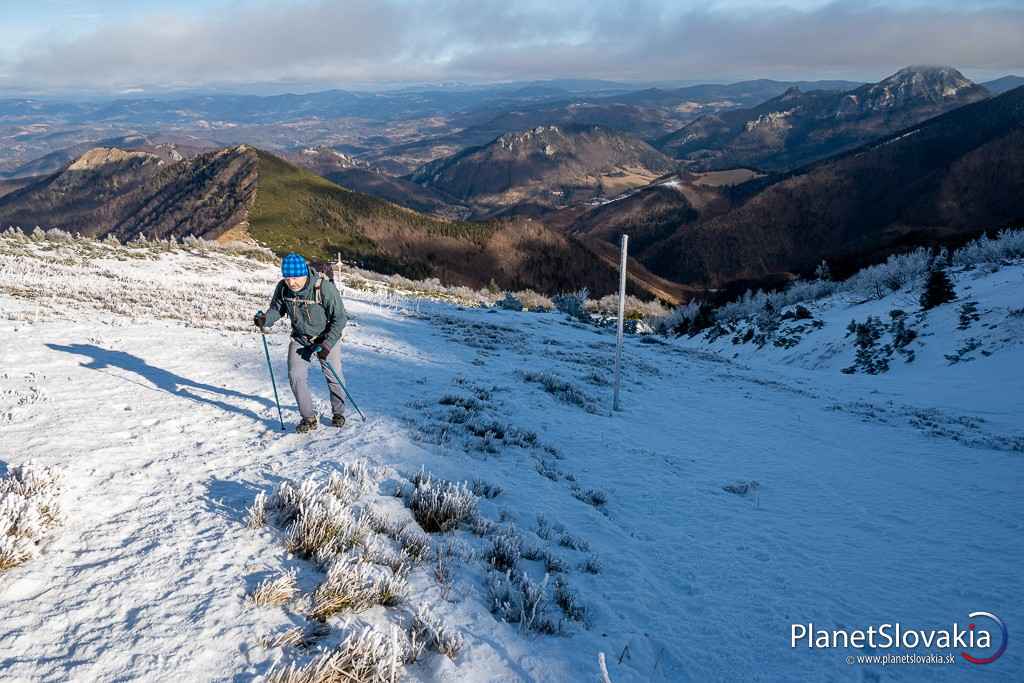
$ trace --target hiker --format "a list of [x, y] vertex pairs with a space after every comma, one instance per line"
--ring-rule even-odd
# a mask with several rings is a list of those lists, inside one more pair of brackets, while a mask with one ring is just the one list
[[341, 379], [340, 341], [347, 318], [340, 293], [331, 279], [319, 271], [311, 271], [305, 259], [297, 253], [288, 253], [282, 261], [282, 279], [275, 289], [268, 311], [254, 316], [254, 324], [263, 332], [286, 314], [291, 320], [292, 327], [288, 355], [288, 367], [289, 381], [302, 418], [295, 431], [303, 433], [317, 429], [319, 417], [315, 414], [308, 384], [308, 371], [314, 356], [318, 360], [328, 385], [333, 414], [332, 425], [341, 428], [345, 423], [345, 406], [343, 388], [329, 370], [328, 364]]

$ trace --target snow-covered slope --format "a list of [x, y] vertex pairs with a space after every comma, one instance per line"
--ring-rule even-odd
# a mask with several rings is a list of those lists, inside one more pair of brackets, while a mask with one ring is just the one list
[[[885, 314], [891, 301], [814, 312], [825, 324], [788, 350], [759, 351], [730, 341], [627, 339], [623, 412], [610, 412], [613, 334], [556, 315], [378, 302], [346, 288], [351, 317], [342, 352], [347, 383], [369, 420], [301, 435], [280, 432], [260, 338], [245, 326], [255, 310], [264, 306], [277, 276], [274, 267], [226, 254], [109, 247], [88, 242], [29, 243], [0, 240], [0, 470], [33, 460], [64, 472], [63, 522], [35, 559], [0, 575], [0, 676], [5, 680], [248, 680], [290, 663], [304, 664], [368, 624], [388, 643], [398, 641], [423, 605], [465, 640], [452, 659], [428, 649], [403, 669], [402, 680], [489, 681], [597, 681], [602, 652], [612, 681], [818, 680], [955, 680], [972, 673], [993, 681], [1021, 680], [1024, 658], [1013, 643], [996, 663], [976, 667], [959, 658], [946, 666], [847, 665], [848, 650], [790, 648], [791, 624], [850, 629], [896, 621], [913, 628], [947, 628], [977, 609], [994, 612], [1013, 630], [1023, 621], [1022, 438], [1024, 401], [1017, 328], [952, 330], [954, 304], [930, 314], [912, 365], [896, 357], [887, 375], [843, 374], [853, 350], [839, 347], [849, 319]], [[407, 506], [422, 469], [438, 480], [471, 482], [480, 518], [430, 540], [448, 570], [438, 572], [436, 556], [412, 567], [402, 602], [329, 617], [323, 627], [305, 616], [324, 571], [285, 550], [285, 532], [272, 521], [256, 530], [247, 529], [247, 511], [258, 495], [310, 477], [319, 482], [362, 461], [372, 478], [352, 510], [372, 509], [396, 521], [413, 519]], [[556, 634], [523, 629], [493, 609], [494, 547], [518, 537], [522, 556], [515, 564], [538, 586], [551, 571], [540, 613]], [[1020, 293], [1020, 270], [1006, 269], [969, 282], [987, 325]], [[298, 594], [282, 606], [254, 606], [245, 599], [259, 582], [295, 569]], [[268, 338], [287, 424], [299, 419], [285, 380], [286, 331], [281, 323]], [[985, 338], [973, 361], [945, 365], [966, 334]], [[312, 641], [307, 649], [266, 643], [297, 626]], [[326, 387], [314, 373], [314, 387], [325, 410]]]
[[924, 312], [919, 304], [920, 283], [915, 281], [881, 298], [868, 298], [855, 292], [843, 292], [817, 301], [783, 307], [768, 321], [763, 312], [723, 326], [726, 334], [709, 333], [681, 339], [684, 348], [707, 351], [754, 368], [765, 368], [808, 379], [835, 410], [850, 411], [877, 422], [902, 422], [988, 447], [1024, 454], [1024, 373], [1013, 370], [1024, 366], [1024, 262], [950, 268], [957, 299]]

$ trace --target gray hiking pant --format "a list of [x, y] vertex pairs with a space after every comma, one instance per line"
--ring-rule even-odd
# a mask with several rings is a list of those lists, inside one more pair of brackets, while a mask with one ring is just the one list
[[326, 361], [322, 361], [314, 354], [310, 355], [310, 360], [305, 360], [298, 352], [304, 347], [293, 338], [289, 344], [288, 355], [288, 371], [291, 388], [297, 401], [300, 413], [303, 418], [313, 417], [315, 413], [308, 383], [308, 372], [312, 362], [317, 362], [321, 367], [328, 385], [333, 414], [344, 414], [344, 394], [341, 386], [327, 368], [328, 363], [335, 371], [341, 380], [345, 381], [341, 366], [341, 345], [340, 341], [331, 349]]

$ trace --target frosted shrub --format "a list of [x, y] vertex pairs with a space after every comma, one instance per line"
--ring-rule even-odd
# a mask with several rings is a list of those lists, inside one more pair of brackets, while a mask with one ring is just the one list
[[545, 567], [545, 571], [550, 574], [567, 572], [569, 568], [564, 558], [561, 557], [550, 551], [545, 551], [540, 558], [544, 560]]
[[290, 647], [304, 648], [310, 646], [312, 639], [303, 627], [298, 626], [287, 630], [274, 637], [267, 636], [262, 639], [262, 645], [267, 648]]
[[60, 497], [62, 492], [62, 475], [52, 468], [39, 466], [31, 462], [13, 468], [0, 482], [0, 571], [6, 570], [32, 559], [37, 553], [39, 545], [48, 531], [61, 523]]
[[22, 230], [13, 226], [8, 226], [8, 228], [3, 232], [2, 237], [6, 240], [23, 243], [29, 241], [29, 236]]
[[381, 542], [380, 537], [374, 537], [363, 550], [363, 558], [369, 562], [390, 568], [395, 575], [407, 575], [414, 561], [410, 555], [403, 549], [397, 551]]
[[378, 533], [383, 534], [395, 539], [402, 526], [385, 513], [375, 507], [366, 507], [361, 511], [361, 516], [365, 521], [369, 528]]
[[310, 612], [312, 618], [322, 621], [333, 614], [344, 611], [359, 612], [376, 605], [395, 605], [403, 599], [407, 589], [407, 581], [404, 575], [396, 574], [384, 568], [375, 566], [361, 558], [340, 557], [329, 567], [326, 579], [316, 590], [313, 595], [313, 606]]
[[431, 543], [429, 537], [410, 523], [402, 528], [397, 534], [396, 539], [401, 546], [404, 552], [415, 562], [420, 562], [429, 558], [431, 551]]
[[539, 583], [533, 582], [525, 573], [515, 574], [509, 570], [505, 572], [490, 571], [488, 575], [488, 592], [491, 610], [495, 616], [505, 622], [519, 624], [521, 631], [537, 631], [545, 633], [556, 633], [558, 628], [549, 615], [549, 601], [547, 594], [548, 575]]
[[579, 569], [584, 572], [591, 574], [599, 574], [602, 570], [602, 565], [598, 556], [592, 554], [579, 564]]
[[296, 569], [283, 573], [272, 579], [263, 580], [248, 597], [250, 603], [255, 606], [272, 606], [283, 605], [293, 598], [297, 590], [297, 574]]
[[587, 615], [587, 610], [580, 601], [576, 592], [571, 589], [566, 581], [561, 577], [557, 577], [554, 582], [554, 591], [553, 589], [555, 603], [560, 607], [565, 615], [573, 621], [580, 622], [585, 622]]
[[425, 561], [430, 555], [432, 548], [430, 537], [409, 521], [402, 523], [397, 522], [375, 508], [366, 508], [361, 516], [370, 529], [393, 539], [399, 544], [403, 556], [413, 563]]
[[767, 301], [767, 295], [761, 290], [754, 291], [748, 290], [738, 299], [722, 306], [716, 311], [715, 319], [721, 322], [735, 322], [741, 319], [751, 317], [763, 309]]
[[551, 299], [531, 289], [516, 292], [515, 296], [526, 310], [531, 311], [544, 312], [554, 310], [555, 306]]
[[450, 658], [454, 659], [464, 646], [464, 638], [459, 631], [448, 628], [439, 617], [432, 613], [426, 605], [422, 605], [413, 616], [412, 630], [414, 639], [423, 642], [432, 649]]
[[691, 301], [676, 307], [666, 315], [655, 318], [652, 322], [653, 327], [656, 333], [666, 335], [673, 333], [681, 329], [688, 329], [699, 314], [703, 305], [701, 301], [697, 300], [691, 300]]
[[351, 510], [341, 505], [336, 499], [324, 497], [319, 500], [301, 507], [299, 513], [289, 529], [285, 545], [288, 550], [302, 557], [309, 558], [330, 556], [364, 543], [370, 531], [368, 524], [362, 517], [356, 517]]
[[53, 228], [45, 232], [46, 240], [53, 242], [69, 242], [73, 240], [73, 236], [69, 233], [63, 230]]
[[608, 503], [608, 495], [605, 491], [598, 489], [590, 489], [584, 490], [577, 486], [573, 485], [572, 490], [572, 495], [579, 500], [595, 507], [602, 507]]
[[501, 486], [487, 482], [479, 478], [475, 478], [472, 482], [472, 486], [471, 490], [474, 495], [488, 499], [494, 498], [501, 494], [503, 490]]
[[335, 651], [321, 655], [303, 667], [293, 664], [287, 668], [274, 670], [267, 679], [271, 683], [393, 683], [399, 679], [400, 667], [399, 663], [407, 661], [408, 643], [404, 636], [398, 637], [396, 630], [389, 634], [369, 626], [360, 631], [350, 634]]
[[[654, 320], [667, 316], [669, 312], [659, 301], [644, 301], [632, 295], [626, 295], [624, 309], [624, 317], [628, 319]], [[586, 304], [586, 311], [604, 316], [618, 316], [619, 294], [610, 294], [597, 300], [589, 300]]]
[[409, 506], [414, 516], [424, 530], [428, 532], [445, 532], [454, 528], [460, 523], [471, 519], [477, 515], [477, 499], [465, 484], [456, 484], [449, 482], [435, 482], [428, 475], [425, 480], [418, 482], [410, 498]]
[[266, 511], [267, 497], [264, 491], [260, 491], [257, 495], [252, 505], [247, 511], [246, 526], [251, 529], [257, 529], [266, 525]]
[[515, 311], [522, 311], [524, 307], [523, 303], [515, 295], [510, 292], [506, 292], [504, 298], [497, 302], [496, 307], [506, 310]]
[[832, 295], [838, 290], [841, 283], [837, 283], [829, 279], [819, 279], [813, 280], [796, 280], [787, 287], [783, 293], [783, 300], [780, 307], [785, 306], [819, 300]]
[[573, 535], [566, 531], [562, 530], [559, 537], [558, 542], [562, 547], [589, 552], [590, 548], [589, 542], [582, 538]]
[[951, 260], [954, 266], [968, 266], [986, 263], [996, 263], [1006, 260], [1024, 258], [1024, 230], [1018, 229], [1001, 230], [993, 241], [985, 235], [969, 243], [954, 253]]
[[728, 324], [757, 315], [770, 300], [777, 311], [789, 305], [817, 300], [835, 294], [848, 294], [858, 298], [881, 299], [893, 292], [909, 288], [921, 288], [932, 269], [945, 267], [950, 264], [961, 267], [989, 264], [996, 266], [1008, 260], [1024, 258], [1024, 230], [1014, 229], [1000, 231], [994, 240], [984, 236], [970, 242], [950, 255], [943, 249], [934, 255], [928, 248], [920, 247], [906, 253], [892, 255], [883, 263], [863, 268], [843, 282], [832, 282], [826, 270], [819, 266], [817, 281], [796, 280], [783, 291], [769, 294], [759, 291], [748, 291], [735, 301], [723, 305], [715, 312], [715, 320]]
[[884, 263], [864, 268], [842, 284], [841, 291], [876, 299], [883, 298], [892, 292], [900, 290], [909, 285], [918, 283], [932, 268], [934, 258], [929, 249], [918, 248], [908, 253], [890, 256]]
[[299, 487], [288, 481], [282, 483], [276, 492], [261, 505], [262, 492], [249, 510], [248, 525], [254, 525], [262, 514], [263, 520], [272, 515], [275, 523], [288, 529], [285, 544], [288, 550], [304, 558], [323, 563], [330, 562], [335, 555], [365, 543], [372, 529], [368, 515], [355, 515], [350, 504], [369, 487], [370, 477], [363, 463], [347, 465], [342, 472], [333, 474], [326, 484], [322, 485], [311, 479], [304, 480]]
[[328, 483], [328, 488], [339, 500], [352, 502], [370, 492], [375, 481], [364, 459], [345, 464], [343, 471], [331, 473]]
[[589, 290], [586, 288], [582, 288], [574, 292], [560, 294], [554, 297], [552, 301], [557, 309], [575, 319], [583, 321], [589, 321], [590, 316], [587, 310], [587, 305], [589, 298]]
[[491, 566], [501, 571], [517, 569], [522, 550], [522, 538], [511, 528], [506, 528], [494, 535], [492, 539], [492, 545], [485, 557]]

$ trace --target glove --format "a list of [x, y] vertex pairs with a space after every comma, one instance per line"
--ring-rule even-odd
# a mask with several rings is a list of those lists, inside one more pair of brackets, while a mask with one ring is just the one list
[[316, 350], [316, 347], [311, 345], [312, 346], [304, 346], [298, 349], [296, 352], [299, 357], [307, 363], [311, 361], [312, 356]]
[[332, 348], [321, 344], [316, 346], [314, 350], [316, 354], [321, 361], [325, 361], [327, 358]]
[[266, 315], [263, 313], [257, 313], [253, 319], [254, 325], [262, 330], [266, 324]]

